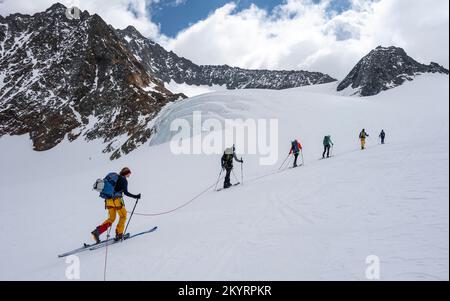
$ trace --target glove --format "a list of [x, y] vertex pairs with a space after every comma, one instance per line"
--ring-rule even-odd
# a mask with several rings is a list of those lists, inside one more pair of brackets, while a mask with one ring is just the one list
[[136, 198], [137, 199], [141, 199], [141, 194], [139, 193]]
[[241, 157], [241, 159], [240, 163], [244, 163], [243, 159]]

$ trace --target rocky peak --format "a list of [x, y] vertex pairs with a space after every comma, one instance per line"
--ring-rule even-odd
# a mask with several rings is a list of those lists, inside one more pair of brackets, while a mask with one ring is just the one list
[[52, 13], [59, 14], [66, 11], [67, 9], [68, 8], [64, 5], [58, 2], [54, 4], [46, 10], [46, 13]]
[[111, 153], [112, 160], [128, 153], [147, 141], [152, 133], [151, 122], [164, 105], [183, 96], [175, 95], [166, 89], [162, 83], [146, 70], [142, 64], [134, 57], [113, 28], [109, 26], [97, 15], [91, 16], [85, 11], [79, 20], [68, 20], [65, 15], [66, 8], [60, 4], [55, 4], [45, 12], [30, 16], [13, 14], [0, 22], [0, 136], [28, 134], [33, 142], [34, 150], [41, 151], [51, 149], [65, 139], [72, 141], [81, 137], [88, 141], [96, 139], [101, 140], [105, 145], [104, 153]]
[[124, 34], [135, 38], [143, 39], [145, 37], [133, 26], [129, 26], [123, 30], [122, 31]]
[[357, 64], [340, 84], [337, 89], [339, 91], [349, 88], [354, 89], [353, 94], [364, 96], [370, 96], [375, 95], [385, 90], [399, 86], [408, 80], [412, 80], [417, 75], [423, 73], [439, 73], [448, 74], [448, 70], [434, 62], [429, 65], [420, 64], [412, 58], [408, 56], [404, 49], [396, 47], [385, 47], [379, 46], [364, 57]]
[[250, 70], [233, 67], [226, 65], [217, 66], [211, 65], [198, 65], [187, 59], [179, 56], [171, 51], [167, 51], [160, 45], [144, 37], [133, 26], [126, 29], [117, 31], [133, 53], [136, 58], [141, 61], [148, 71], [164, 82], [168, 83], [174, 81], [179, 84], [197, 85], [223, 85], [230, 89], [283, 89], [332, 82], [336, 80], [325, 74], [317, 72], [312, 72], [296, 70], [286, 71], [256, 70]]

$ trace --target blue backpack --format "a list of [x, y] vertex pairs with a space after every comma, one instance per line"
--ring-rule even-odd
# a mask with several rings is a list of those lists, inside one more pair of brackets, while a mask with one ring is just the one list
[[100, 197], [103, 199], [110, 199], [116, 197], [121, 197], [123, 193], [114, 191], [117, 182], [120, 176], [116, 173], [110, 173], [103, 179], [98, 179], [95, 183], [93, 187], [96, 191], [100, 192]]

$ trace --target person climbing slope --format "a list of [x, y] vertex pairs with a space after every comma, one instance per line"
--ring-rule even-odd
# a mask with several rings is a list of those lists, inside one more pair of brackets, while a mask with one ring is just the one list
[[331, 139], [331, 136], [329, 135], [324, 137], [323, 142], [324, 150], [322, 156], [323, 160], [325, 158], [325, 154], [327, 154], [327, 158], [331, 157], [330, 156], [330, 149], [333, 144], [334, 146], [334, 144]]
[[232, 148], [227, 148], [224, 153], [221, 159], [221, 161], [222, 169], [226, 170], [226, 174], [224, 182], [224, 189], [226, 189], [232, 186], [230, 178], [231, 173], [233, 169], [233, 159], [240, 163], [244, 163], [243, 162], [242, 158], [239, 160], [236, 155], [235, 151], [235, 147], [234, 144]]
[[364, 129], [360, 132], [359, 136], [361, 144], [361, 150], [364, 150], [365, 148], [366, 138], [370, 136], [366, 133], [365, 129]]
[[298, 157], [301, 150], [302, 152], [302, 145], [297, 141], [299, 140], [293, 140], [291, 144], [291, 148], [289, 154], [293, 154], [295, 159], [294, 161], [293, 168], [295, 168], [298, 166], [297, 163]]
[[382, 130], [379, 136], [379, 137], [381, 140], [381, 144], [385, 144], [385, 139], [386, 135], [384, 131], [385, 130]]
[[108, 211], [108, 219], [94, 230], [91, 233], [96, 243], [100, 243], [100, 235], [108, 230], [112, 225], [116, 219], [116, 215], [119, 215], [119, 221], [116, 228], [116, 233], [115, 240], [117, 241], [123, 239], [125, 223], [127, 218], [127, 212], [123, 198], [123, 195], [136, 199], [141, 199], [141, 194], [133, 195], [128, 190], [128, 179], [131, 175], [131, 170], [125, 166], [119, 174], [115, 173], [111, 173], [106, 177], [104, 181], [108, 181], [114, 187], [112, 195], [102, 195], [105, 200], [105, 207]]

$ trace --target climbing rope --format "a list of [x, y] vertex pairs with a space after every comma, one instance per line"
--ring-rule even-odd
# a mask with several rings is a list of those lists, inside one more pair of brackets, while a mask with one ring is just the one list
[[[219, 179], [213, 184], [191, 199], [185, 203], [173, 209], [167, 211], [156, 213], [134, 213], [135, 215], [140, 216], [144, 216], [148, 217], [155, 216], [159, 216], [169, 214], [179, 210], [189, 205], [195, 201], [206, 193], [214, 187], [217, 187], [218, 182], [222, 179], [221, 175], [222, 173], [219, 174]], [[253, 182], [263, 178], [268, 177], [287, 170], [289, 168], [280, 169], [282, 168], [279, 169], [255, 178], [248, 180], [248, 182]], [[236, 175], [233, 170], [232, 172], [237, 181], [239, 181]], [[282, 164], [284, 165], [286, 161]]]
[[[189, 205], [195, 201], [206, 193], [214, 187], [217, 187], [217, 183], [223, 178], [219, 176], [219, 180], [204, 190], [193, 198], [179, 206], [173, 209], [167, 211], [156, 213], [134, 213], [135, 215], [140, 216], [144, 216], [148, 217], [155, 216], [159, 216], [169, 214], [181, 209]], [[253, 182], [263, 178], [271, 176], [284, 171], [288, 169], [289, 168], [287, 168], [280, 170], [276, 170], [258, 177], [248, 180], [248, 182]], [[233, 171], [232, 173], [238, 182], [238, 179]]]
[[145, 213], [147, 214], [141, 213], [134, 213], [135, 215], [142, 216], [156, 216], [165, 215], [174, 212], [187, 206], [192, 203], [203, 195], [217, 185], [214, 183], [203, 191], [187, 202], [179, 206], [174, 209], [158, 213]]
[[[104, 279], [102, 280], [106, 281], [107, 269], [108, 252], [108, 247], [109, 243], [106, 244], [105, 253], [104, 270]], [[107, 239], [111, 238], [110, 237], [110, 233], [112, 228], [112, 225], [111, 225], [107, 233]]]

